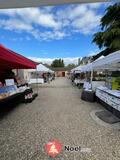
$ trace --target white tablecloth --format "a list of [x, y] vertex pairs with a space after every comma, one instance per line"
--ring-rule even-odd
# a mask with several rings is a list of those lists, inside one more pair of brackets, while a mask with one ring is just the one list
[[114, 108], [119, 111], [120, 111], [120, 91], [114, 90], [109, 90], [108, 88], [104, 87], [100, 86], [102, 87], [98, 87], [96, 90], [96, 96], [104, 102], [110, 106]]
[[43, 84], [44, 82], [45, 81], [41, 78], [37, 78], [39, 79], [31, 79], [27, 82], [30, 84], [34, 84], [38, 83]]
[[120, 91], [118, 90], [111, 90], [106, 87], [101, 86], [96, 88], [104, 91], [110, 94], [119, 98], [120, 98]]

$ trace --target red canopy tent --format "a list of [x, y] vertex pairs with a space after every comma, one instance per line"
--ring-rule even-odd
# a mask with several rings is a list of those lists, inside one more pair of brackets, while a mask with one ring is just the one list
[[37, 67], [35, 66], [39, 64], [35, 62], [34, 62], [31, 60], [27, 58], [25, 58], [25, 57], [10, 50], [6, 48], [2, 45], [0, 45], [0, 69], [34, 69]]

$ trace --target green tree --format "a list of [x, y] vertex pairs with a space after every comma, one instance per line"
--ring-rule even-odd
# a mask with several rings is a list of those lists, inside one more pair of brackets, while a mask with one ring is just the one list
[[76, 67], [77, 66], [73, 63], [71, 63], [66, 66], [66, 67], [70, 69], [72, 69]]
[[64, 67], [65, 65], [64, 64], [64, 60], [62, 59], [56, 59], [52, 62], [51, 67]]
[[105, 15], [101, 18], [101, 32], [95, 33], [93, 37], [93, 43], [96, 43], [99, 48], [104, 50], [99, 54], [99, 56], [102, 55], [106, 55], [114, 51], [119, 50], [120, 50], [120, 3], [117, 3], [112, 6], [109, 6], [106, 10], [106, 11]]

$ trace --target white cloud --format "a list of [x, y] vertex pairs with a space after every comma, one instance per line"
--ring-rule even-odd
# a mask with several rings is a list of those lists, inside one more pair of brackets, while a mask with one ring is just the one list
[[43, 40], [56, 39], [57, 40], [62, 39], [67, 36], [66, 35], [64, 32], [56, 31], [50, 32], [52, 31], [47, 31], [43, 33], [39, 33], [39, 37]]
[[87, 7], [84, 5], [77, 5], [79, 6], [72, 7], [68, 9], [68, 13], [67, 13], [69, 18], [72, 20], [75, 20], [73, 19], [81, 16], [85, 16], [84, 15], [87, 11]]
[[62, 7], [48, 7], [34, 8], [14, 9], [7, 9], [0, 10], [0, 15], [5, 15], [6, 17], [1, 16], [0, 23], [0, 27], [3, 29], [19, 32], [22, 31], [26, 32], [30, 34], [36, 38], [40, 40], [44, 40], [46, 41], [55, 39], [56, 40], [62, 39], [69, 36], [74, 34], [77, 32], [83, 34], [89, 34], [93, 33], [94, 30], [96, 30], [100, 22], [101, 15], [97, 13], [97, 9], [104, 3], [92, 3], [90, 4], [89, 4], [67, 5]]
[[93, 32], [98, 26], [100, 24], [100, 20], [101, 16], [100, 14], [97, 14], [96, 9], [100, 7], [101, 5], [101, 3], [93, 3], [91, 4], [84, 4], [76, 5], [72, 5], [63, 10], [57, 12], [57, 16], [59, 17], [59, 21], [60, 19], [63, 23], [63, 27], [70, 26], [72, 31], [74, 32], [78, 32], [84, 34], [89, 34]]
[[0, 20], [0, 26], [3, 27], [5, 27], [3, 28], [9, 30], [22, 31], [27, 31], [28, 32], [32, 30], [33, 29], [32, 25], [28, 24], [25, 22], [18, 19], [10, 19], [6, 20]]
[[68, 58], [63, 58], [66, 65], [71, 63], [78, 64], [78, 59], [81, 57], [76, 57], [72, 58], [70, 57], [66, 57]]
[[59, 23], [54, 20], [54, 16], [51, 12], [50, 14], [47, 10], [44, 10], [36, 8], [25, 8], [23, 9], [10, 9], [0, 10], [0, 14], [1, 14], [5, 15], [10, 16], [15, 19], [20, 19], [25, 22], [28, 23], [32, 24], [36, 24], [44, 27], [50, 27], [57, 28], [59, 27]]
[[105, 3], [101, 3], [97, 2], [98, 3], [92, 3], [86, 4], [89, 8], [96, 9], [98, 9], [101, 5], [105, 5]]
[[[58, 59], [60, 58], [43, 58], [31, 57], [27, 57], [30, 59], [34, 61], [39, 62], [50, 64], [51, 64], [53, 60]], [[75, 58], [69, 57], [65, 57], [67, 58], [62, 58], [64, 61], [65, 65], [67, 65], [71, 63], [78, 64], [78, 61], [79, 57], [73, 57]]]
[[99, 24], [101, 16], [99, 15], [95, 15], [95, 13], [94, 12], [90, 10], [91, 11], [87, 11], [87, 14], [86, 14], [82, 17], [75, 19], [72, 24], [74, 28], [78, 29], [78, 31], [84, 34], [88, 34], [91, 33], [95, 28], [96, 30], [96, 28]]
[[[25, 31], [30, 34], [34, 36], [36, 38], [40, 40], [58, 39], [57, 40], [64, 38], [66, 34], [62, 31], [58, 30], [60, 27], [60, 22], [55, 21], [54, 16], [52, 13], [48, 13], [51, 11], [52, 7], [44, 7], [43, 9], [33, 8], [20, 9], [16, 9], [0, 10], [0, 15], [5, 15], [9, 17], [8, 19], [1, 19], [0, 22], [0, 27], [3, 28], [7, 30], [13, 30], [17, 32], [21, 31]], [[42, 32], [38, 27], [38, 26], [47, 28], [51, 28], [53, 30], [48, 31], [46, 28], [46, 31]]]

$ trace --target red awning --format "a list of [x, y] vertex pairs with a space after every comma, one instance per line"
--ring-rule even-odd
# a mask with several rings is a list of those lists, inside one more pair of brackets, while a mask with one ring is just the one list
[[35, 69], [37, 64], [38, 63], [34, 62], [31, 60], [27, 58], [25, 58], [25, 57], [10, 50], [6, 48], [2, 45], [0, 45], [0, 69]]

